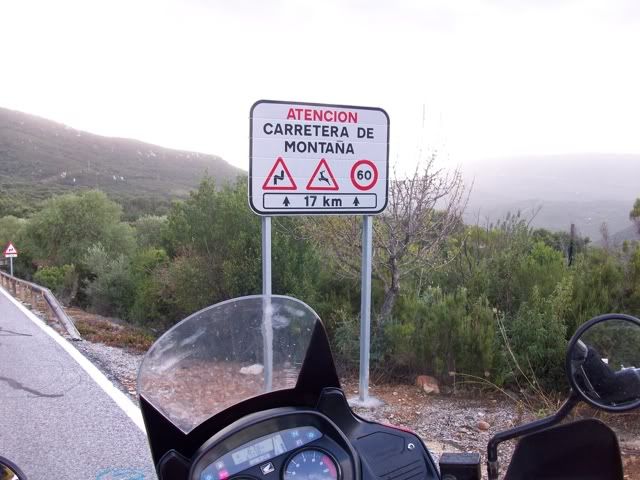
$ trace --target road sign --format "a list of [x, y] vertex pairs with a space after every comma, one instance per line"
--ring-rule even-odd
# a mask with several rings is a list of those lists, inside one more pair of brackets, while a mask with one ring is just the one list
[[374, 163], [369, 160], [364, 159], [356, 162], [351, 169], [350, 178], [352, 183], [358, 190], [365, 191], [369, 190], [375, 186], [378, 180], [378, 176], [379, 176], [377, 168]]
[[377, 108], [261, 100], [253, 105], [250, 116], [249, 202], [253, 211], [261, 215], [354, 214], [374, 214], [382, 212], [387, 205], [389, 144], [389, 118], [384, 110]]
[[297, 186], [290, 173], [282, 157], [278, 157], [263, 184], [263, 190], [296, 190]]
[[18, 252], [14, 245], [10, 242], [9, 243], [3, 253], [4, 257], [7, 258], [14, 258], [18, 257]]
[[334, 191], [338, 191], [339, 188], [332, 171], [324, 158], [321, 159], [309, 180], [306, 186], [307, 190]]

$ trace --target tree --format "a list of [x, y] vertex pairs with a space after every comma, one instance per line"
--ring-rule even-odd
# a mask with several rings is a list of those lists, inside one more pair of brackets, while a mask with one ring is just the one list
[[134, 301], [135, 285], [130, 270], [130, 260], [122, 254], [109, 254], [99, 242], [89, 248], [83, 262], [91, 273], [90, 279], [86, 283], [85, 292], [95, 310], [103, 314], [115, 315], [121, 318], [127, 318], [129, 310]]
[[[162, 273], [167, 281], [161, 284], [176, 307], [176, 315], [180, 315], [222, 300], [261, 292], [261, 246], [260, 219], [247, 207], [247, 178], [241, 178], [234, 184], [217, 187], [211, 178], [205, 178], [187, 200], [175, 204], [169, 214], [166, 233], [168, 252], [173, 257], [171, 265], [166, 267]], [[273, 293], [296, 295], [310, 301], [309, 296], [314, 290], [312, 285], [318, 275], [317, 260], [307, 241], [291, 234], [296, 228], [294, 220], [282, 218], [275, 223], [272, 240], [273, 280]]]
[[483, 227], [476, 225], [467, 227], [451, 241], [455, 245], [461, 245], [459, 254], [447, 268], [433, 276], [435, 282], [449, 291], [460, 285], [466, 286], [473, 297], [486, 296], [490, 304], [501, 312], [511, 315], [516, 313], [521, 303], [529, 299], [532, 294], [533, 287], [537, 287], [542, 296], [550, 296], [567, 271], [567, 261], [562, 253], [541, 230], [532, 231], [530, 225], [532, 217], [523, 218], [520, 211], [515, 214], [509, 213], [494, 224], [490, 223]]
[[[388, 207], [384, 213], [376, 218], [374, 224], [374, 250], [373, 275], [383, 285], [384, 295], [378, 318], [382, 322], [390, 317], [395, 303], [401, 290], [402, 280], [419, 272], [429, 271], [436, 268], [449, 260], [448, 254], [442, 255], [442, 248], [454, 232], [462, 228], [462, 214], [466, 205], [466, 196], [461, 174], [458, 170], [450, 172], [435, 167], [435, 157], [431, 156], [424, 166], [418, 165], [412, 175], [406, 178], [396, 178], [390, 183]], [[358, 217], [328, 217], [306, 223], [306, 231], [318, 244], [324, 247], [325, 254], [333, 257], [337, 268], [346, 276], [356, 278], [360, 275], [361, 223]]]
[[[565, 255], [569, 264], [575, 256], [585, 251], [590, 242], [590, 238], [575, 234], [572, 236], [571, 232], [563, 231], [552, 231], [542, 228], [538, 228], [531, 233], [534, 240], [543, 242], [547, 245], [551, 247]], [[571, 230], [575, 232], [575, 227], [572, 225]]]
[[145, 215], [136, 220], [134, 224], [136, 239], [140, 248], [154, 247], [158, 247], [162, 246], [167, 226], [167, 218], [163, 216]]
[[27, 221], [24, 219], [9, 215], [0, 218], [0, 247], [4, 248], [10, 240], [11, 241], [16, 242], [26, 225]]
[[630, 213], [630, 220], [633, 221], [636, 226], [638, 232], [640, 235], [640, 198], [638, 198], [635, 202], [633, 208]]
[[77, 264], [79, 260], [84, 258], [89, 248], [99, 243], [108, 255], [121, 254], [127, 256], [132, 253], [135, 246], [132, 227], [120, 221], [122, 211], [120, 206], [107, 198], [104, 192], [93, 190], [77, 194], [69, 194], [53, 197], [45, 202], [42, 209], [31, 218], [26, 228], [25, 235], [29, 239], [32, 257], [38, 262], [54, 265]]

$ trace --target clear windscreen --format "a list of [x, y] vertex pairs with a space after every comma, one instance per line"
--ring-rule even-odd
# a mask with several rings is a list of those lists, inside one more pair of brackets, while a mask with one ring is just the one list
[[138, 377], [138, 392], [170, 421], [187, 434], [208, 418], [242, 401], [267, 392], [295, 387], [318, 317], [314, 311], [302, 302], [289, 297], [273, 296], [249, 296], [228, 301], [204, 309], [187, 318], [169, 330], [153, 344], [143, 360]]

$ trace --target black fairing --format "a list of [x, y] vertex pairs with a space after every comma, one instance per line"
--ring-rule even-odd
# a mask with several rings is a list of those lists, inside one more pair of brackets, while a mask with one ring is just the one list
[[519, 441], [504, 480], [623, 480], [623, 473], [620, 450], [615, 433], [603, 423], [594, 419], [587, 419], [555, 427], [526, 436]]
[[[320, 398], [317, 409], [331, 418], [348, 438], [358, 453], [362, 464], [362, 480], [402, 480], [435, 479], [439, 478], [435, 463], [428, 450], [419, 437], [415, 433], [389, 426], [367, 421], [354, 414], [349, 406], [342, 390], [334, 388], [326, 388]], [[407, 448], [409, 444], [414, 444], [414, 448]]]
[[[186, 435], [168, 420], [141, 395], [140, 405], [146, 428], [153, 460], [159, 470], [171, 467], [172, 471], [181, 462], [180, 457], [190, 459], [201, 446], [216, 433], [237, 420], [255, 412], [282, 407], [315, 407], [324, 388], [329, 387], [340, 387], [327, 336], [324, 326], [318, 321], [315, 325], [310, 342], [295, 389], [280, 390], [264, 394], [239, 403], [211, 417]], [[174, 474], [165, 478], [180, 478]]]

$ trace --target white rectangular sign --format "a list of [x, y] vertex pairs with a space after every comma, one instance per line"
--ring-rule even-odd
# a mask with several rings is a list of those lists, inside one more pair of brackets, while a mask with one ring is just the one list
[[376, 108], [261, 100], [251, 107], [250, 124], [249, 202], [253, 211], [261, 215], [356, 214], [374, 214], [382, 212], [387, 205], [389, 150], [389, 117], [383, 109]]

